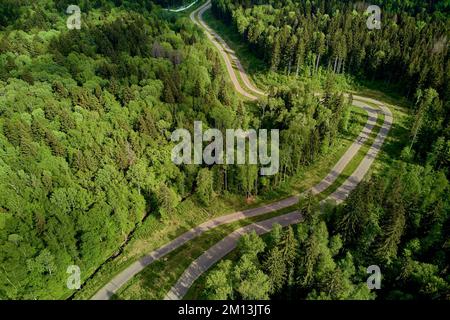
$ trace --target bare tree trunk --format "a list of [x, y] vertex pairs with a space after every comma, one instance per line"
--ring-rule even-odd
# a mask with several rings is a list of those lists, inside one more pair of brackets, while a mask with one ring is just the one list
[[229, 191], [227, 189], [227, 170], [224, 166], [223, 168], [224, 172], [224, 183], [225, 191]]
[[310, 71], [311, 77], [312, 77], [315, 72], [317, 58], [317, 54], [316, 56], [315, 54], [313, 62], [312, 70], [310, 70], [311, 72]]
[[318, 73], [319, 64], [320, 60], [320, 54], [318, 54], [317, 62], [316, 69], [315, 73]]

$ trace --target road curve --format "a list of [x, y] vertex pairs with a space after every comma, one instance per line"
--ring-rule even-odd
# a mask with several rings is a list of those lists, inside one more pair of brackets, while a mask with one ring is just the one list
[[[353, 105], [365, 109], [370, 116], [359, 136], [324, 179], [310, 190], [312, 194], [319, 194], [332, 185], [361, 147], [367, 141], [372, 130], [376, 123], [378, 111], [367, 105], [366, 103], [377, 104], [384, 115], [384, 122], [372, 145], [358, 167], [346, 181], [334, 192], [323, 201], [331, 200], [337, 203], [343, 202], [354, 188], [360, 183], [369, 170], [384, 142], [392, 125], [393, 117], [391, 111], [380, 102], [376, 100], [359, 96], [354, 96]], [[299, 223], [302, 219], [298, 212], [294, 212], [267, 220], [249, 225], [232, 233], [206, 251], [187, 268], [177, 282], [165, 296], [165, 300], [178, 300], [182, 299], [196, 280], [211, 267], [235, 248], [240, 238], [243, 234], [255, 231], [259, 234], [268, 233], [276, 223], [286, 226]], [[196, 20], [196, 12], [198, 12], [198, 24], [204, 27], [209, 39], [214, 42], [218, 40], [222, 45], [223, 40], [205, 24], [201, 15], [212, 6], [208, 0], [203, 6], [191, 14], [191, 19]], [[236, 65], [248, 90], [260, 95], [249, 82], [242, 65], [238, 62]], [[233, 51], [225, 43], [224, 50], [220, 50], [225, 60], [229, 59], [224, 51], [227, 51], [233, 60], [236, 59]], [[237, 78], [230, 75], [235, 71], [227, 67], [229, 73], [234, 84], [241, 86], [233, 80]]]
[[[251, 100], [256, 100], [259, 98], [254, 95], [249, 93], [241, 87], [241, 86], [233, 69], [232, 61], [229, 59], [226, 51], [233, 52], [219, 36], [210, 28], [206, 24], [202, 19], [196, 20], [196, 15], [198, 12], [200, 17], [211, 5], [209, 1], [190, 14], [190, 19], [201, 28], [206, 31], [205, 33], [208, 38], [214, 45], [225, 59], [224, 60], [228, 73], [230, 76], [234, 86], [237, 92], [242, 95]], [[235, 55], [235, 61], [239, 61]], [[246, 78], [248, 82], [249, 84], [248, 78]], [[224, 48], [223, 44], [226, 46]], [[248, 84], [244, 82], [246, 85]]]
[[[368, 153], [357, 169], [344, 183], [341, 187], [330, 195], [326, 200], [333, 200], [340, 204], [348, 195], [362, 180], [369, 169], [380, 149], [392, 125], [393, 117], [391, 111], [381, 102], [374, 99], [353, 95], [353, 106], [361, 108], [367, 111], [369, 116], [367, 123], [355, 141], [336, 164], [328, 175], [318, 184], [308, 191], [315, 195], [321, 193], [331, 185], [343, 171], [344, 169], [357, 153], [361, 147], [368, 139], [377, 119], [377, 114], [381, 111], [384, 115], [384, 122], [381, 129]], [[203, 19], [203, 15], [205, 11], [211, 8], [211, 1], [209, 0], [190, 14], [190, 19], [203, 29], [208, 38], [218, 49], [224, 61], [232, 82], [237, 92], [253, 100], [259, 99], [254, 94], [261, 96], [267, 95], [258, 89], [251, 83], [245, 70], [234, 52], [228, 45], [214, 30], [209, 27]], [[237, 78], [233, 64], [234, 64], [246, 88], [244, 90]], [[366, 104], [368, 103], [378, 105], [381, 110], [376, 110]], [[348, 93], [344, 95], [348, 98]]]
[[354, 101], [353, 104], [367, 111], [368, 115], [368, 119], [364, 127], [360, 133], [353, 143], [347, 150], [332, 169], [328, 175], [319, 183], [311, 189], [311, 193], [314, 195], [318, 194], [326, 190], [330, 186], [331, 186], [343, 171], [348, 164], [353, 158], [364, 144], [369, 138], [372, 131], [376, 123], [379, 111], [363, 103], [358, 101]]
[[[203, 21], [202, 15], [205, 11], [211, 8], [211, 2], [208, 0], [206, 3], [190, 14], [190, 19], [204, 30], [208, 38], [218, 49], [224, 58], [228, 72], [237, 91], [251, 100], [256, 100], [259, 98], [252, 94], [263, 96], [267, 95], [266, 93], [256, 88], [249, 79], [247, 74], [240, 61], [237, 57], [235, 53], [221, 37]], [[235, 65], [239, 74], [247, 89], [253, 93], [251, 94], [242, 89], [233, 69], [233, 64]]]
[[194, 1], [187, 5], [179, 7], [180, 8], [174, 9], [162, 9], [164, 10], [175, 13], [178, 13], [186, 10], [190, 8], [198, 2], [198, 0], [194, 0]]
[[[205, 222], [191, 229], [165, 245], [157, 249], [142, 257], [117, 275], [91, 298], [93, 300], [108, 300], [130, 279], [150, 264], [164, 256], [207, 231], [215, 228], [221, 225], [228, 224], [240, 220], [255, 217], [296, 205], [299, 199], [297, 195], [282, 200], [256, 208], [240, 211], [227, 215], [215, 218]], [[367, 123], [356, 140], [324, 179], [312, 188], [303, 194], [311, 191], [314, 195], [320, 193], [333, 183], [360, 148], [367, 139], [373, 128], [377, 118], [376, 110], [367, 106], [363, 106], [369, 115]], [[339, 201], [330, 196], [328, 199]]]
[[[366, 102], [379, 105], [385, 116], [384, 124], [374, 143], [356, 171], [340, 188], [326, 199], [341, 203], [362, 179], [369, 169], [389, 131], [392, 121], [392, 115], [389, 109], [384, 107], [382, 103], [376, 100], [354, 95], [354, 105], [367, 111], [369, 115], [368, 120], [363, 129], [355, 141], [323, 180], [306, 192], [317, 194], [325, 190], [334, 182], [368, 138], [376, 122], [379, 111], [363, 103]], [[90, 299], [94, 300], [108, 300], [128, 281], [147, 266], [205, 232], [221, 225], [244, 219], [262, 215], [295, 205], [299, 201], [299, 196], [294, 196], [257, 208], [241, 211], [207, 221], [198, 226], [193, 228], [165, 245], [149, 253], [138, 260], [117, 275]], [[264, 93], [253, 86], [239, 61], [227, 44], [203, 21], [201, 16], [210, 6], [210, 0], [190, 14], [191, 20], [205, 30], [208, 38], [222, 54], [229, 75], [237, 92], [252, 100], [259, 99], [253, 94], [264, 95]], [[183, 278], [184, 274], [168, 294], [167, 298], [180, 299], [184, 296], [177, 294], [183, 292], [178, 286], [184, 287], [190, 282], [185, 279], [196, 279], [187, 275]], [[280, 223], [284, 221], [297, 221], [295, 220], [285, 220], [286, 216], [292, 217], [292, 213], [258, 223], [239, 229], [243, 232], [262, 226], [267, 226], [270, 220], [270, 226], [274, 223]], [[187, 274], [197, 274], [198, 270], [203, 270], [206, 264], [201, 267], [197, 258], [185, 272]], [[230, 54], [247, 89], [253, 93], [252, 95], [242, 88], [238, 80], [227, 52]], [[216, 253], [211, 248], [205, 254], [209, 254], [212, 260]], [[229, 247], [223, 247], [223, 255]], [[197, 12], [199, 20], [196, 19]]]
[[166, 296], [164, 300], [179, 300], [184, 296], [195, 281], [200, 276], [228, 253], [235, 249], [241, 236], [254, 231], [259, 235], [267, 233], [271, 231], [274, 224], [279, 224], [283, 227], [300, 223], [302, 218], [299, 212], [293, 212], [288, 214], [287, 214], [260, 222], [254, 223], [236, 230], [214, 245], [193, 262], [190, 267], [186, 270], [180, 278], [177, 283], [169, 292]]
[[384, 114], [385, 118], [383, 124], [378, 133], [373, 143], [365, 156], [351, 176], [347, 178], [345, 182], [335, 191], [328, 197], [334, 200], [338, 204], [342, 203], [348, 196], [352, 190], [354, 190], [358, 184], [362, 181], [364, 177], [369, 170], [375, 159], [381, 149], [384, 142], [389, 132], [392, 125], [393, 119], [392, 113], [388, 108], [384, 106], [380, 106], [381, 110]]
[[[189, 289], [200, 276], [226, 255], [236, 248], [237, 243], [242, 235], [254, 231], [259, 235], [269, 232], [276, 222], [284, 227], [301, 222], [301, 217], [299, 213], [294, 212], [260, 222], [252, 224], [237, 230], [226, 237], [206, 251], [189, 266], [175, 284], [165, 296], [164, 300], [180, 300], [185, 296]], [[392, 124], [392, 115], [389, 109], [381, 105], [380, 107], [385, 116], [384, 122], [378, 134], [369, 150], [358, 167], [346, 181], [334, 192], [324, 200], [322, 202], [331, 200], [337, 203], [343, 202], [354, 188], [360, 183], [370, 168], [377, 155], [380, 150]], [[356, 153], [351, 149], [358, 143], [359, 147], [364, 143], [361, 139], [367, 139], [368, 133], [364, 134], [365, 131], [369, 131], [367, 122], [365, 129], [332, 170], [329, 175], [311, 190], [315, 194], [322, 192], [339, 176], [335, 170], [343, 170], [344, 159], [351, 155], [349, 162]]]

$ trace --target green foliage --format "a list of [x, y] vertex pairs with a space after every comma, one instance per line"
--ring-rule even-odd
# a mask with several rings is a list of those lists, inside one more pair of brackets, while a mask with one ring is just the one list
[[[238, 263], [227, 262], [228, 269], [237, 268], [239, 276], [230, 285], [233, 293], [228, 295], [228, 299], [237, 299], [249, 285], [249, 279], [265, 285], [263, 274], [269, 279], [269, 289], [267, 293], [271, 299], [355, 300], [380, 299], [445, 299], [450, 288], [449, 278], [445, 275], [449, 264], [448, 226], [450, 219], [449, 185], [444, 173], [434, 171], [430, 168], [397, 161], [385, 176], [361, 183], [352, 193], [343, 206], [331, 207], [324, 211], [310, 196], [301, 200], [299, 208], [305, 219], [294, 229], [290, 227], [283, 230], [277, 225], [264, 239], [252, 234], [243, 236], [238, 249]], [[370, 291], [366, 283], [367, 277], [366, 268], [372, 265], [379, 265], [382, 271], [381, 291]], [[252, 277], [242, 270], [250, 270], [259, 276]], [[206, 281], [212, 281], [213, 270]]]
[[353, 1], [322, 0], [316, 1], [284, 1], [212, 0], [212, 10], [215, 16], [234, 26], [236, 30], [248, 44], [253, 52], [270, 65], [272, 71], [277, 71], [288, 75], [301, 73], [312, 75], [319, 73], [320, 66], [337, 73], [347, 72], [370, 79], [380, 79], [389, 83], [400, 82], [399, 90], [403, 90], [408, 96], [412, 96], [416, 88], [434, 87], [441, 94], [446, 94], [448, 100], [449, 66], [449, 50], [446, 44], [449, 30], [450, 8], [447, 1], [443, 0], [438, 2], [383, 0], [372, 2], [381, 6], [383, 11], [381, 30], [368, 30], [366, 24], [368, 16], [365, 12], [367, 5]]
[[243, 255], [247, 255], [248, 257], [252, 257], [256, 259], [258, 254], [264, 251], [266, 245], [265, 244], [259, 236], [254, 231], [250, 233], [243, 235], [238, 244], [238, 248], [239, 252]]
[[[344, 247], [350, 248], [356, 260], [364, 266], [378, 264], [386, 270], [383, 279], [383, 297], [396, 298], [420, 297], [429, 299], [439, 297], [444, 297], [449, 287], [448, 279], [442, 277], [448, 261], [447, 234], [444, 227], [449, 224], [449, 193], [448, 182], [443, 173], [434, 171], [429, 167], [396, 162], [390, 170], [386, 178], [363, 183], [352, 193], [345, 206], [335, 209], [335, 218], [336, 232], [340, 232], [344, 235]], [[415, 278], [416, 272], [424, 272], [423, 277], [430, 281], [428, 289], [424, 289], [423, 284]]]
[[[315, 97], [309, 83], [281, 84], [271, 88], [269, 96], [257, 102], [257, 107], [239, 102], [223, 70], [220, 57], [199, 30], [185, 18], [168, 17], [149, 1], [79, 1], [83, 23], [81, 30], [67, 30], [65, 10], [71, 1], [5, 1], [0, 2], [0, 252], [0, 299], [63, 299], [73, 293], [66, 288], [66, 267], [73, 264], [80, 265], [83, 281], [111, 256], [116, 254], [138, 227], [136, 234], [141, 237], [159, 233], [158, 228], [176, 214], [189, 215], [179, 208], [187, 198], [192, 206], [204, 207], [211, 204], [215, 196], [227, 193], [249, 197], [270, 191], [330, 150], [338, 135], [349, 130], [349, 103], [336, 90], [333, 76], [325, 80], [325, 100]], [[255, 234], [246, 235], [238, 246], [242, 256], [239, 261], [222, 263], [207, 279], [206, 296], [212, 299], [256, 299], [283, 298], [326, 299], [374, 299], [365, 285], [365, 273], [359, 271], [376, 262], [387, 266], [382, 297], [421, 298], [441, 298], [448, 292], [449, 205], [448, 166], [450, 160], [448, 83], [448, 49], [443, 38], [448, 32], [448, 21], [444, 13], [448, 8], [443, 1], [420, 2], [378, 1], [394, 12], [405, 10], [396, 23], [390, 14], [381, 34], [365, 31], [365, 16], [353, 13], [347, 1], [259, 1], [217, 0], [212, 2], [215, 14], [236, 26], [239, 33], [273, 70], [291, 76], [320, 74], [320, 67], [401, 84], [410, 97], [418, 87], [411, 129], [411, 144], [403, 154], [405, 163], [399, 163], [382, 179], [362, 183], [345, 203], [324, 220], [312, 199], [300, 205], [306, 221], [297, 228], [274, 228], [267, 243]], [[223, 130], [230, 128], [281, 129], [280, 175], [259, 179], [257, 166], [214, 166], [198, 169], [191, 166], [176, 167], [171, 160], [170, 132], [179, 127], [189, 128], [199, 119], [209, 126]], [[160, 0], [164, 7], [182, 4], [179, 0]]]
[[226, 300], [232, 297], [233, 290], [231, 282], [232, 262], [228, 260], [220, 262], [217, 267], [209, 276], [206, 283], [205, 290], [205, 295], [208, 299], [213, 300]]
[[[144, 219], [161, 219], [169, 223], [182, 199], [191, 197], [196, 189], [200, 199], [198, 205], [211, 201], [214, 191], [212, 171], [205, 169], [199, 173], [191, 168], [175, 166], [171, 159], [172, 142], [169, 135], [175, 128], [192, 126], [194, 120], [201, 119], [212, 125], [223, 117], [235, 122], [236, 98], [226, 84], [226, 75], [217, 65], [218, 57], [194, 26], [184, 18], [164, 20], [160, 11], [150, 3], [121, 1], [119, 5], [110, 1], [83, 1], [79, 3], [83, 13], [81, 30], [67, 30], [65, 24], [68, 1], [62, 1], [55, 7], [53, 2], [42, 0], [37, 2], [23, 1], [17, 2], [3, 1], [0, 5], [0, 163], [0, 299], [47, 299], [64, 298], [74, 293], [66, 288], [67, 266], [74, 264], [80, 266], [82, 282], [121, 247]], [[192, 78], [198, 79], [196, 91], [192, 87]], [[230, 173], [230, 185], [238, 180]], [[221, 103], [224, 93], [227, 98], [227, 106]], [[196, 100], [196, 109], [192, 110], [192, 99]]]
[[270, 289], [270, 284], [269, 277], [262, 272], [255, 264], [253, 260], [253, 255], [244, 254], [240, 260], [236, 265], [233, 271], [233, 275], [235, 279], [236, 287], [236, 291], [238, 295], [244, 300], [268, 300], [269, 297], [268, 293]]
[[273, 247], [268, 254], [266, 259], [264, 262], [263, 266], [271, 282], [271, 293], [274, 293], [280, 290], [283, 286], [286, 280], [287, 273], [285, 261], [283, 259], [283, 255], [281, 251], [278, 247]]
[[212, 173], [209, 169], [205, 168], [199, 170], [197, 177], [197, 184], [196, 193], [200, 200], [204, 205], [208, 205], [211, 201], [213, 196], [213, 178]]
[[160, 215], [165, 219], [169, 219], [172, 214], [173, 214], [175, 209], [180, 202], [180, 198], [174, 190], [168, 187], [164, 184], [161, 184], [156, 194], [159, 211]]

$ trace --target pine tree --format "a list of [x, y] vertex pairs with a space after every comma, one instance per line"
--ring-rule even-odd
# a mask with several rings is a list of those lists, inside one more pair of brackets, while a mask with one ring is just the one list
[[263, 264], [263, 268], [268, 276], [270, 280], [271, 284], [271, 294], [274, 294], [280, 291], [285, 283], [287, 274], [286, 265], [283, 253], [278, 247], [274, 247], [274, 248], [270, 250], [266, 259]]
[[225, 300], [233, 298], [233, 286], [231, 274], [232, 274], [232, 263], [230, 260], [226, 260], [220, 262], [216, 268], [208, 274], [205, 285], [205, 289], [204, 293], [205, 297], [209, 300]]
[[384, 261], [391, 262], [393, 257], [395, 257], [397, 253], [401, 238], [405, 230], [406, 223], [405, 212], [402, 196], [402, 189], [399, 176], [394, 180], [394, 185], [391, 191], [388, 195], [386, 212], [387, 216], [383, 228], [383, 235], [377, 249], [377, 256]]

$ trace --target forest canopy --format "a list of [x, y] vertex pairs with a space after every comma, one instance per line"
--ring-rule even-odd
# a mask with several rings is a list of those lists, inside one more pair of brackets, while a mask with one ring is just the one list
[[[9, 20], [3, 20], [0, 35], [0, 210], [0, 298], [22, 298], [33, 299], [68, 297], [66, 267], [75, 264], [82, 268], [82, 282], [121, 247], [133, 232], [150, 216], [169, 223], [181, 201], [193, 198], [199, 207], [209, 205], [215, 196], [226, 193], [251, 197], [272, 189], [328, 151], [339, 134], [354, 129], [349, 117], [349, 103], [330, 85], [327, 90], [330, 99], [321, 102], [307, 86], [274, 90], [269, 99], [260, 103], [260, 108], [250, 108], [237, 98], [222, 67], [220, 59], [201, 31], [186, 18], [178, 17], [160, 9], [148, 1], [80, 1], [82, 24], [81, 30], [67, 30], [66, 2], [22, 0], [14, 6], [9, 2], [1, 2], [0, 7]], [[281, 129], [280, 176], [260, 178], [256, 165], [230, 166], [176, 166], [171, 160], [172, 143], [169, 134], [178, 128], [192, 129], [196, 120], [222, 131], [228, 128]]]
[[[308, 82], [274, 86], [267, 97], [250, 105], [235, 94], [218, 54], [200, 29], [187, 18], [160, 9], [188, 3], [180, 0], [141, 1], [111, 0], [79, 1], [82, 25], [80, 30], [68, 30], [66, 25], [68, 0], [1, 0], [0, 9], [0, 299], [65, 299], [73, 293], [66, 287], [67, 267], [76, 264], [82, 269], [82, 282], [110, 257], [119, 254], [121, 246], [150, 218], [169, 225], [173, 216], [190, 214], [176, 208], [189, 199], [201, 210], [221, 196], [233, 195], [247, 199], [270, 192], [330, 152], [343, 135], [349, 135], [358, 125], [350, 115], [351, 97], [347, 98], [335, 87], [336, 74], [350, 73], [357, 77], [395, 85], [411, 102], [411, 144], [403, 146], [402, 158], [383, 179], [363, 183], [344, 206], [332, 209], [320, 219], [317, 207], [300, 208], [311, 219], [309, 224], [272, 234], [268, 244], [254, 236], [241, 246], [259, 244], [253, 255], [244, 255], [236, 266], [228, 262], [221, 266], [225, 275], [240, 269], [247, 281], [237, 281], [225, 297], [254, 298], [282, 297], [319, 298], [376, 298], [359, 285], [362, 266], [366, 265], [373, 249], [379, 262], [389, 265], [389, 293], [382, 297], [411, 298], [416, 291], [423, 299], [448, 296], [449, 226], [449, 164], [450, 158], [449, 49], [448, 1], [377, 1], [387, 9], [385, 27], [378, 33], [364, 30], [366, 18], [347, 1], [287, 1], [213, 0], [213, 11], [216, 17], [232, 25], [248, 46], [268, 64], [272, 72], [294, 77], [301, 75], [312, 78], [324, 69], [324, 99], [319, 99]], [[257, 165], [176, 166], [171, 159], [171, 131], [180, 128], [193, 129], [194, 120], [223, 131], [227, 128], [281, 129], [280, 175], [260, 178]], [[336, 294], [325, 294], [324, 283], [331, 279], [339, 286]], [[396, 277], [402, 280], [401, 290], [393, 290]], [[148, 228], [137, 235], [159, 232], [146, 224]], [[210, 282], [209, 293], [215, 298], [214, 283]], [[346, 275], [336, 281], [334, 271]]]

